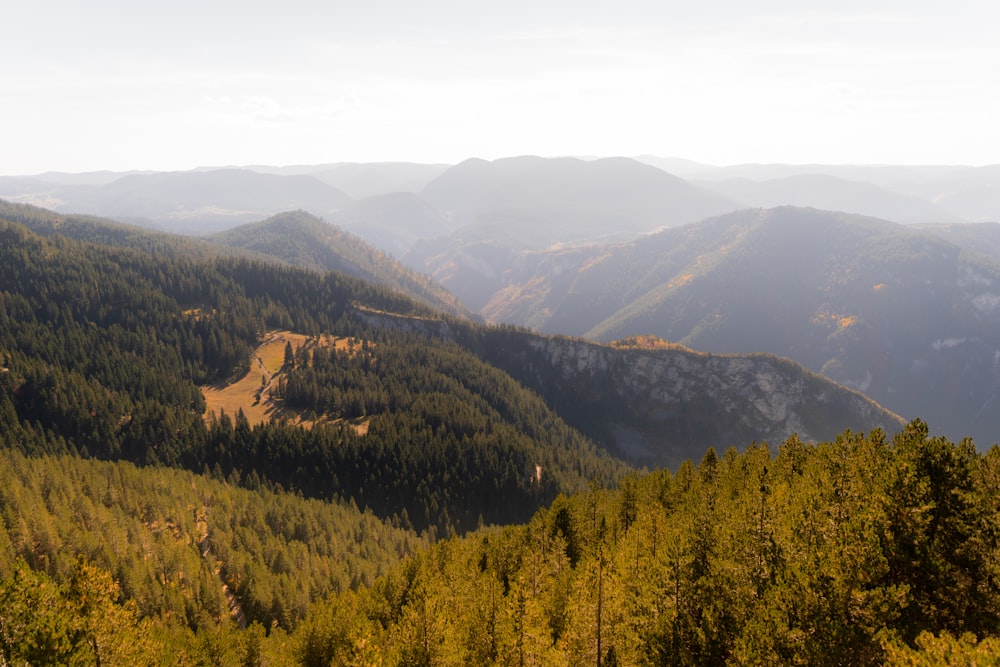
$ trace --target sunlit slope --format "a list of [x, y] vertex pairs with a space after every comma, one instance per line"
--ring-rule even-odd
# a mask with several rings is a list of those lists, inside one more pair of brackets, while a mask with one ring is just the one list
[[649, 333], [699, 350], [722, 353], [767, 352], [789, 357], [836, 381], [862, 391], [903, 417], [922, 417], [955, 439], [971, 434], [983, 447], [993, 443], [1000, 433], [998, 362], [1000, 349], [1000, 264], [930, 234], [885, 221], [808, 209], [784, 208], [739, 212], [651, 235], [632, 244], [573, 249], [525, 255], [505, 289], [495, 294], [485, 311], [490, 319], [528, 324], [544, 331], [585, 335], [602, 341]]

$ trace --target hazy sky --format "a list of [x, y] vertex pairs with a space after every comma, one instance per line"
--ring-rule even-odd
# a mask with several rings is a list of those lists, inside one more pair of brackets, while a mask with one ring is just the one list
[[145, 169], [168, 170], [227, 164], [307, 164], [344, 161], [456, 162], [469, 157], [656, 154], [719, 164], [766, 162], [991, 164], [1000, 162], [1000, 11], [996, 0], [904, 1], [654, 0], [454, 2], [407, 0], [240, 1], [174, 0], [167, 2], [18, 0], [1, 11], [5, 28], [0, 50], [0, 174], [27, 174], [50, 170]]

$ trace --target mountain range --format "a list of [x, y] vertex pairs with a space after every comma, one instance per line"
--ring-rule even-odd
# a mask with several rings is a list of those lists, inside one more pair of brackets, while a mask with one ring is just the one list
[[[144, 300], [183, 319], [183, 313], [217, 312], [220, 303], [245, 304], [223, 310], [245, 324], [212, 318], [213, 326], [231, 326], [213, 334], [211, 344], [191, 342], [192, 350], [218, 349], [211, 368], [193, 374], [219, 381], [235, 371], [225, 365], [240, 360], [240, 350], [272, 325], [316, 335], [319, 322], [346, 317], [355, 324], [323, 325], [329, 334], [354, 335], [359, 328], [420, 335], [427, 352], [441, 346], [466, 359], [472, 373], [487, 374], [483, 362], [532, 391], [564, 420], [620, 458], [636, 463], [674, 464], [696, 453], [707, 440], [724, 447], [759, 437], [781, 439], [795, 432], [810, 438], [830, 437], [843, 428], [896, 428], [901, 419], [858, 394], [806, 373], [802, 368], [765, 356], [738, 356], [708, 360], [687, 349], [650, 350], [627, 346], [605, 351], [567, 339], [541, 337], [529, 331], [489, 328], [455, 315], [460, 310], [437, 289], [416, 280], [389, 257], [364, 247], [355, 238], [304, 213], [290, 213], [230, 231], [209, 242], [162, 234], [94, 219], [64, 216], [24, 205], [5, 205], [0, 212], [10, 225], [27, 224], [32, 231], [12, 236], [18, 243], [46, 247], [30, 234], [80, 244], [89, 252], [140, 253], [142, 263], [165, 263], [154, 275], [170, 276], [178, 262], [197, 262], [204, 281], [235, 281], [227, 294], [218, 287], [192, 298], [190, 288], [180, 289], [171, 278], [167, 283], [140, 281], [145, 292], [127, 297], [131, 304]], [[412, 300], [344, 282], [329, 267], [347, 268], [381, 284], [379, 290], [407, 288]], [[367, 398], [360, 394], [369, 415], [387, 400], [381, 392]], [[301, 285], [293, 303], [279, 296], [290, 281]], [[73, 245], [56, 256], [69, 265], [77, 260]], [[307, 305], [332, 288], [334, 296], [324, 305]], [[724, 406], [733, 419], [721, 421], [712, 406]], [[678, 412], [668, 404], [676, 398], [690, 407]], [[72, 268], [74, 274], [92, 273], [94, 269]], [[355, 379], [353, 392], [369, 384]], [[97, 284], [114, 280], [94, 275]], [[626, 369], [645, 368], [638, 377]], [[331, 407], [310, 406], [320, 414]], [[609, 367], [626, 370], [607, 375]], [[12, 277], [8, 282], [15, 289], [19, 280]], [[379, 334], [368, 332], [363, 336], [378, 339]], [[398, 367], [395, 373], [416, 371]], [[20, 253], [15, 243], [8, 252]]]
[[336, 210], [351, 198], [339, 190], [308, 175], [273, 175], [242, 169], [218, 169], [220, 170], [126, 174], [112, 180], [99, 179], [81, 184], [79, 180], [53, 176], [42, 179], [5, 179], [0, 188], [4, 195], [14, 200], [45, 205], [53, 209], [86, 213], [170, 231], [193, 234], [202, 234], [256, 221], [275, 213], [302, 208], [323, 216]]
[[996, 259], [964, 249], [928, 232], [871, 218], [789, 207], [738, 212], [650, 235], [631, 243], [523, 253], [501, 274], [498, 287], [481, 312], [490, 321], [514, 322], [552, 333], [560, 332], [605, 341], [649, 333], [705, 352], [768, 352], [792, 358], [813, 370], [866, 393], [902, 416], [926, 418], [953, 438], [972, 436], [987, 446], [1000, 434], [997, 409], [1000, 348], [1000, 264]]
[[882, 188], [870, 182], [848, 180], [827, 174], [798, 174], [779, 179], [756, 181], [744, 178], [721, 181], [699, 181], [702, 186], [726, 196], [747, 208], [770, 208], [788, 205], [835, 211], [847, 211], [902, 223], [945, 223], [962, 221], [961, 217], [932, 201]]
[[[454, 165], [402, 163], [340, 163], [288, 166], [207, 167], [187, 172], [95, 172], [80, 174], [49, 172], [37, 175], [0, 177], [0, 197], [65, 212], [88, 213], [184, 233], [213, 232], [300, 208], [329, 220], [349, 204], [387, 195], [409, 194], [426, 208], [412, 222], [395, 206], [386, 220], [366, 206], [364, 225], [339, 223], [401, 258], [418, 240], [438, 238], [474, 222], [480, 227], [497, 221], [536, 233], [523, 240], [536, 246], [593, 238], [619, 239], [665, 226], [681, 224], [744, 207], [803, 206], [874, 216], [901, 223], [979, 222], [1000, 220], [1000, 171], [995, 167], [928, 166], [766, 165], [711, 166], [685, 160], [647, 156], [588, 160], [523, 156], [492, 161], [473, 159]], [[359, 224], [356, 213], [346, 213]], [[372, 239], [365, 234], [373, 226]]]
[[[452, 313], [530, 327], [544, 333], [583, 336], [604, 342], [651, 333], [707, 353], [767, 352], [795, 359], [813, 371], [868, 394], [899, 415], [924, 417], [954, 439], [970, 435], [986, 445], [997, 439], [991, 404], [994, 399], [992, 315], [989, 306], [994, 273], [988, 257], [1000, 244], [989, 235], [994, 226], [965, 222], [942, 202], [966, 201], [965, 213], [976, 207], [960, 193], [978, 193], [977, 216], [987, 215], [994, 169], [942, 167], [747, 165], [718, 168], [680, 160], [541, 158], [526, 156], [493, 161], [468, 160], [453, 167], [396, 163], [212, 170], [167, 174], [42, 175], [29, 180], [66, 192], [111, 193], [147, 191], [144, 201], [165, 203], [158, 225], [179, 210], [235, 211], [236, 184], [259, 185], [244, 209], [280, 209], [300, 185], [323, 201], [298, 207], [304, 212], [224, 233], [212, 240], [258, 252], [316, 270], [345, 270], [355, 276], [377, 280]], [[855, 274], [876, 285], [899, 283], [892, 300], [916, 324], [908, 329], [896, 319], [879, 315], [872, 295], [858, 291]], [[943, 242], [935, 252], [952, 262], [953, 278], [933, 271], [933, 262], [913, 262], [900, 272], [889, 267], [900, 255], [920, 257], [916, 244]], [[820, 224], [825, 215], [802, 205], [870, 215]], [[390, 254], [379, 278], [362, 240]], [[356, 236], [332, 254], [323, 238], [347, 231]], [[789, 222], [790, 236], [766, 231], [786, 216], [799, 216], [804, 228]], [[768, 225], [724, 222], [749, 219], [783, 202], [800, 206], [762, 214]], [[334, 182], [352, 187], [359, 199], [329, 194]], [[964, 274], [985, 281], [983, 293], [970, 291]], [[649, 162], [675, 170], [689, 180], [674, 177]], [[199, 223], [205, 233], [223, 218]], [[328, 224], [307, 211], [321, 207]], [[724, 214], [748, 205], [756, 206], [726, 218]], [[920, 310], [922, 297], [936, 306]], [[795, 265], [801, 274], [778, 269]], [[223, 215], [227, 227], [238, 218]]]
[[[914, 197], [933, 204], [953, 217], [969, 222], [999, 221], [1000, 217], [1000, 169], [997, 165], [980, 166], [940, 165], [906, 166], [893, 165], [747, 164], [720, 167], [673, 159], [666, 159], [650, 156], [642, 156], [637, 159], [703, 185], [737, 179], [760, 183], [777, 182], [805, 175], [824, 176], [856, 183], [868, 183], [888, 192], [909, 197]], [[781, 205], [799, 204], [823, 208], [819, 202], [779, 201]], [[869, 214], [848, 202], [845, 212]], [[908, 222], [900, 217], [883, 213], [883, 217], [898, 222]]]
[[[950, 442], [951, 433], [972, 434], [984, 450], [996, 431], [997, 378], [1000, 377], [1000, 261], [995, 226], [955, 219], [910, 226], [856, 214], [792, 206], [740, 208], [745, 205], [711, 191], [710, 178], [688, 182], [632, 160], [522, 159], [452, 166], [318, 165], [183, 174], [48, 174], [19, 181], [21, 204], [0, 201], [0, 653], [11, 664], [922, 664], [931, 654], [983, 661], [997, 652], [999, 448], [978, 453], [972, 441]], [[48, 210], [22, 202], [107, 192], [144, 214], [113, 219]], [[817, 189], [903, 209], [904, 200], [842, 182], [847, 172], [808, 179]], [[195, 209], [184, 229], [199, 237], [162, 231]], [[705, 171], [702, 165], [673, 160], [677, 168]], [[393, 245], [376, 250], [366, 234]]]

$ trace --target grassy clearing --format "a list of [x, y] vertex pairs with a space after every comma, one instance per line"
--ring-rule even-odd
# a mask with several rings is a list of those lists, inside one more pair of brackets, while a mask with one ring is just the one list
[[[303, 413], [288, 409], [282, 405], [281, 401], [271, 395], [271, 391], [282, 372], [286, 344], [290, 343], [293, 349], [304, 346], [308, 348], [319, 346], [345, 350], [358, 342], [350, 339], [330, 336], [311, 337], [286, 331], [277, 331], [269, 334], [255, 350], [250, 369], [242, 378], [226, 386], [207, 386], [202, 388], [207, 407], [205, 420], [211, 420], [223, 411], [232, 417], [241, 409], [251, 425], [263, 423], [277, 417], [283, 417], [291, 423], [310, 427], [316, 422], [306, 419]], [[356, 431], [363, 436], [368, 430], [367, 419], [354, 424]]]

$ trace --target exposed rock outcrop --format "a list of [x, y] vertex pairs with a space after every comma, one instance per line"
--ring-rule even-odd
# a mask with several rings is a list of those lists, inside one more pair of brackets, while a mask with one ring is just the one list
[[534, 381], [543, 387], [555, 383], [571, 394], [578, 420], [594, 429], [603, 425], [603, 439], [636, 463], [673, 466], [686, 458], [699, 458], [710, 445], [722, 450], [731, 446], [742, 447], [756, 440], [777, 444], [794, 433], [805, 440], [828, 440], [844, 430], [867, 431], [877, 427], [894, 433], [904, 420], [859, 392], [840, 386], [789, 360], [766, 354], [736, 355], [705, 354], [683, 349], [620, 349], [562, 337], [534, 337], [529, 346], [556, 372], [552, 374], [533, 362]]

